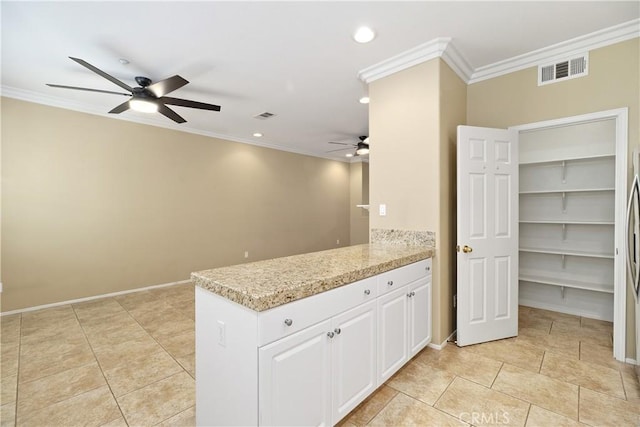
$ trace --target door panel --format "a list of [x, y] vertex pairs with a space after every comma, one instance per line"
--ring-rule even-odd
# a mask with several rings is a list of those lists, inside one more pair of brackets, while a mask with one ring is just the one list
[[431, 276], [420, 280], [409, 285], [408, 292], [412, 295], [409, 299], [409, 358], [413, 357], [431, 341], [432, 324], [431, 323]]
[[326, 336], [332, 323], [328, 320], [259, 349], [259, 404], [261, 425], [288, 426], [304, 425], [325, 426], [332, 426], [331, 419], [330, 383], [331, 375], [330, 339]]
[[518, 271], [518, 164], [517, 135], [515, 131], [464, 126], [458, 126], [457, 177], [458, 233], [458, 274], [457, 343], [461, 346], [509, 337], [517, 335]]
[[408, 358], [407, 326], [408, 316], [407, 287], [405, 286], [378, 299], [378, 328], [380, 340], [378, 344], [378, 384], [381, 384], [393, 375], [404, 363]]
[[376, 301], [371, 301], [334, 318], [332, 324], [335, 335], [332, 340], [333, 378], [333, 423], [335, 424], [353, 409], [377, 387], [376, 350]]

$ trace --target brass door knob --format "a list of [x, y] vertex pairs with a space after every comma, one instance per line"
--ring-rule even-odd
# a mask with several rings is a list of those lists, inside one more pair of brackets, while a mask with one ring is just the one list
[[466, 253], [470, 253], [474, 250], [472, 248], [466, 245], [464, 245], [462, 249], [463, 252]]

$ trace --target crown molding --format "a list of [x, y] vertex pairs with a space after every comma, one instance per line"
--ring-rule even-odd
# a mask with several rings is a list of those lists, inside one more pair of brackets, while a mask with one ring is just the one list
[[364, 69], [358, 73], [358, 77], [367, 84], [418, 64], [439, 57], [443, 59], [465, 83], [470, 84], [497, 77], [544, 63], [569, 55], [578, 54], [591, 50], [635, 38], [640, 37], [640, 19], [635, 19], [630, 21], [585, 35], [501, 61], [474, 69], [455, 46], [450, 37], [440, 37], [394, 56]]
[[358, 72], [358, 78], [368, 84], [374, 81], [410, 67], [441, 56], [446, 49], [452, 38], [444, 37], [440, 37], [420, 45], [387, 59], [364, 69]]
[[627, 22], [559, 43], [502, 61], [476, 68], [467, 83], [471, 84], [525, 69], [563, 57], [610, 45], [634, 38], [640, 37], [640, 19], [636, 19]]
[[346, 163], [350, 163], [348, 159], [337, 159], [332, 157], [320, 155], [307, 151], [264, 142], [257, 142], [252, 140], [200, 130], [169, 122], [160, 118], [156, 119], [149, 115], [149, 118], [134, 116], [108, 114], [92, 105], [75, 102], [52, 96], [39, 93], [2, 85], [0, 95], [4, 97], [80, 112], [99, 116], [107, 118], [168, 129], [213, 138], [256, 146], [308, 156]]

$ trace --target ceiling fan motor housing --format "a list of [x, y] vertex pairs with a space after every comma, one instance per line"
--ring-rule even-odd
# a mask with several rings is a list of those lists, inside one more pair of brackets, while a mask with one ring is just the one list
[[149, 86], [152, 82], [149, 78], [141, 76], [137, 76], [136, 75], [135, 80], [142, 88]]

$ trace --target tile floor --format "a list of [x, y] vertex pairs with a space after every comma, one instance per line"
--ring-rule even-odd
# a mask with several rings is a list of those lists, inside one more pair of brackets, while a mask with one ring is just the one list
[[[1, 316], [1, 379], [0, 416], [1, 426], [194, 426], [194, 294], [192, 284], [165, 288], [9, 316]], [[584, 425], [599, 426], [640, 426], [640, 386], [632, 366], [616, 362], [612, 357], [612, 328], [610, 323], [545, 311], [521, 307], [519, 337], [464, 348], [448, 345], [441, 351], [425, 349], [340, 423], [344, 427], [367, 425], [392, 426], [505, 425], [542, 427]]]

